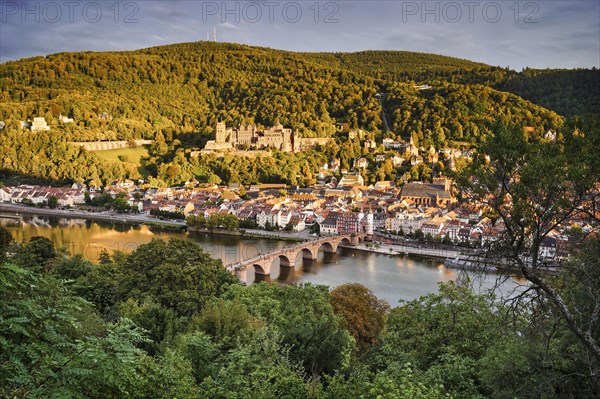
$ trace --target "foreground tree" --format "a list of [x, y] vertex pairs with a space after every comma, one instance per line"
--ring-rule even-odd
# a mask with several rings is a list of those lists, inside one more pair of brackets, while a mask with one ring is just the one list
[[391, 311], [384, 330], [380, 337], [380, 341], [369, 358], [372, 368], [380, 372], [404, 369], [408, 363], [418, 371], [418, 381], [430, 386], [441, 384], [456, 398], [476, 398], [485, 396], [490, 390], [479, 381], [477, 363], [485, 354], [489, 346], [505, 336], [500, 314], [492, 296], [475, 295], [469, 285], [458, 286], [453, 282], [440, 285], [439, 293], [427, 295], [415, 300], [405, 303]]
[[0, 261], [4, 260], [9, 247], [13, 240], [11, 233], [8, 230], [2, 226], [0, 226]]
[[140, 330], [128, 320], [120, 320], [113, 324], [104, 324], [88, 302], [71, 294], [65, 284], [49, 275], [44, 275], [9, 264], [0, 264], [0, 397], [36, 398], [41, 397], [74, 397], [109, 398], [134, 397], [144, 379], [137, 369], [137, 364], [145, 355], [134, 345], [144, 340]]
[[360, 352], [364, 352], [377, 342], [378, 337], [384, 326], [387, 312], [389, 311], [389, 304], [383, 300], [379, 300], [372, 292], [362, 285], [357, 283], [353, 283], [340, 286], [332, 290], [330, 294], [330, 301], [334, 309], [335, 313], [343, 318], [342, 326], [349, 331], [356, 341], [357, 347]]
[[488, 248], [487, 256], [506, 262], [512, 267], [518, 269], [531, 284], [517, 299], [542, 298], [558, 312], [568, 327], [595, 360], [600, 362], [600, 347], [598, 337], [594, 332], [600, 310], [600, 299], [594, 279], [590, 279], [581, 274], [573, 275], [585, 289], [594, 294], [590, 297], [592, 310], [584, 321], [576, 309], [570, 307], [566, 298], [571, 294], [561, 289], [562, 281], [545, 277], [549, 262], [541, 256], [540, 247], [549, 234], [565, 229], [572, 218], [585, 218], [597, 224], [600, 196], [599, 184], [600, 178], [600, 129], [597, 121], [573, 123], [564, 127], [555, 140], [549, 140], [533, 133], [529, 134], [520, 126], [495, 125], [472, 162], [458, 177], [458, 182], [463, 192], [463, 196], [486, 207], [503, 227], [504, 234]]
[[155, 238], [148, 244], [142, 245], [127, 257], [123, 265], [124, 275], [120, 282], [121, 298], [130, 298], [141, 302], [148, 299], [166, 308], [173, 310], [177, 316], [190, 316], [200, 310], [209, 299], [222, 293], [227, 285], [237, 282], [223, 267], [221, 261], [213, 259], [196, 244], [189, 240], [173, 239], [167, 242]]
[[281, 287], [274, 284], [259, 283], [249, 287], [241, 286], [231, 286], [225, 298], [231, 300], [237, 300], [246, 306], [249, 312], [268, 324], [280, 334], [282, 346], [290, 348], [289, 357], [292, 362], [302, 364], [305, 374], [312, 377], [317, 377], [324, 374], [332, 374], [337, 370], [348, 364], [354, 344], [352, 337], [341, 325], [342, 321], [334, 312], [333, 308], [329, 302], [329, 293], [327, 287], [307, 284], [303, 286], [285, 286]]

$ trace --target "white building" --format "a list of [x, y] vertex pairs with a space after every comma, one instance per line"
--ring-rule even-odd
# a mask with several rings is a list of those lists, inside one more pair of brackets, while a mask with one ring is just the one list
[[428, 234], [434, 237], [438, 236], [441, 232], [444, 225], [444, 223], [443, 219], [439, 218], [435, 218], [423, 224], [421, 227], [422, 232], [426, 235]]
[[0, 202], [11, 202], [11, 190], [7, 187], [4, 187], [0, 188]]
[[281, 210], [280, 211], [276, 213], [276, 224], [282, 228], [287, 226], [293, 214], [289, 211]]
[[555, 237], [551, 236], [546, 236], [542, 241], [539, 248], [539, 258], [546, 260], [553, 260], [556, 255], [556, 245], [557, 241]]
[[366, 169], [368, 166], [368, 162], [366, 158], [359, 158], [357, 162], [357, 168], [360, 169]]
[[392, 158], [392, 162], [394, 167], [398, 167], [401, 166], [404, 160], [403, 158], [396, 154]]
[[266, 228], [265, 227], [268, 222], [272, 227], [276, 225], [278, 221], [278, 216], [277, 218], [278, 211], [273, 211], [268, 209], [266, 210], [262, 210], [256, 214], [256, 221], [258, 225], [262, 228]]
[[35, 117], [32, 125], [31, 128], [32, 131], [46, 131], [50, 129], [45, 120], [43, 117]]
[[67, 116], [63, 116], [61, 113], [58, 118], [60, 122], [65, 123], [70, 123], [74, 122], [74, 119], [72, 118], [68, 118]]
[[366, 234], [369, 235], [373, 235], [374, 231], [374, 215], [372, 211], [368, 211], [370, 212], [366, 215], [367, 220], [366, 229]]
[[402, 230], [406, 233], [412, 233], [417, 230], [421, 229], [422, 225], [431, 219], [423, 213], [417, 209], [414, 208], [407, 211], [396, 214], [394, 218], [390, 218], [386, 219], [385, 226], [386, 230], [391, 231], [398, 231]]
[[337, 224], [337, 213], [333, 212], [331, 212], [320, 224], [319, 222], [320, 230], [320, 234], [325, 235], [335, 235], [338, 233]]
[[340, 181], [338, 182], [337, 187], [349, 187], [357, 185], [363, 186], [364, 184], [364, 180], [362, 176], [358, 173], [354, 172], [353, 173], [349, 173], [343, 174], [343, 175]]

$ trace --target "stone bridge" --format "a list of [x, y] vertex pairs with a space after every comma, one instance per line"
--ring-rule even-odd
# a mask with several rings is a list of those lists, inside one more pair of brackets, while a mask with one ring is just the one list
[[227, 271], [234, 272], [242, 279], [248, 266], [252, 266], [255, 270], [255, 274], [266, 275], [270, 274], [273, 263], [278, 259], [280, 267], [286, 267], [293, 268], [300, 254], [303, 259], [317, 259], [318, 253], [320, 249], [327, 253], [335, 253], [340, 244], [354, 246], [358, 245], [367, 235], [339, 235], [335, 236], [329, 236], [307, 241], [259, 255], [255, 257], [227, 265]]

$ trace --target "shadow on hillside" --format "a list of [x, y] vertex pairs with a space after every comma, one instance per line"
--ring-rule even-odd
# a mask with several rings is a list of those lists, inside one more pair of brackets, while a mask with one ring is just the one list
[[0, 170], [0, 182], [7, 186], [14, 186], [22, 184], [35, 185], [58, 186], [63, 186], [74, 183], [70, 180], [53, 180], [46, 177], [30, 175], [15, 171], [11, 169], [4, 168]]

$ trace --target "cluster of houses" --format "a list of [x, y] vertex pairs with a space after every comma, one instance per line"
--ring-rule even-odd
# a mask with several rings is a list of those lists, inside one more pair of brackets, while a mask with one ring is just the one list
[[74, 184], [70, 187], [50, 187], [23, 185], [15, 187], [4, 187], [0, 188], [0, 201], [14, 203], [27, 203], [33, 205], [43, 205], [48, 204], [49, 200], [53, 197], [57, 200], [58, 207], [73, 207], [79, 204], [85, 204], [85, 185]]
[[[374, 162], [380, 163], [390, 159], [394, 168], [398, 168], [404, 165], [414, 166], [424, 163], [433, 164], [444, 159], [448, 162], [448, 165], [451, 170], [455, 170], [455, 161], [462, 158], [467, 159], [471, 159], [475, 151], [471, 149], [442, 148], [438, 151], [432, 146], [427, 149], [420, 148], [413, 142], [412, 138], [408, 141], [399, 141], [389, 138], [384, 138], [382, 141], [383, 150], [387, 153], [379, 153], [374, 155]], [[357, 159], [354, 164], [354, 168], [358, 170], [369, 168], [369, 161], [363, 157]], [[377, 149], [378, 145], [375, 140], [364, 140], [364, 148], [371, 150]], [[350, 132], [349, 137], [361, 137], [355, 133]]]
[[[226, 186], [202, 185], [193, 180], [180, 187], [158, 188], [142, 188], [131, 180], [115, 181], [103, 189], [76, 184], [70, 187], [56, 187], [22, 186], [0, 188], [0, 201], [14, 203], [45, 204], [52, 197], [56, 198], [59, 207], [78, 207], [85, 210], [92, 210], [84, 205], [86, 194], [91, 198], [103, 194], [122, 197], [132, 209], [148, 214], [153, 210], [181, 213], [186, 217], [191, 215], [209, 217], [214, 214], [231, 214], [242, 220], [254, 222], [258, 227], [266, 229], [285, 229], [299, 232], [318, 225], [320, 234], [327, 235], [359, 233], [363, 234], [392, 233], [410, 235], [421, 235], [426, 238], [475, 245], [485, 245], [497, 239], [503, 234], [504, 225], [483, 216], [483, 209], [472, 204], [458, 204], [450, 179], [437, 178], [431, 183], [408, 182], [399, 189], [392, 184], [380, 184], [368, 187], [357, 184], [347, 186], [333, 183], [315, 185], [307, 188], [291, 187], [281, 184], [257, 184], [245, 188], [238, 184]], [[541, 256], [548, 259], [563, 255], [570, 237], [557, 230], [547, 237], [541, 248]]]

